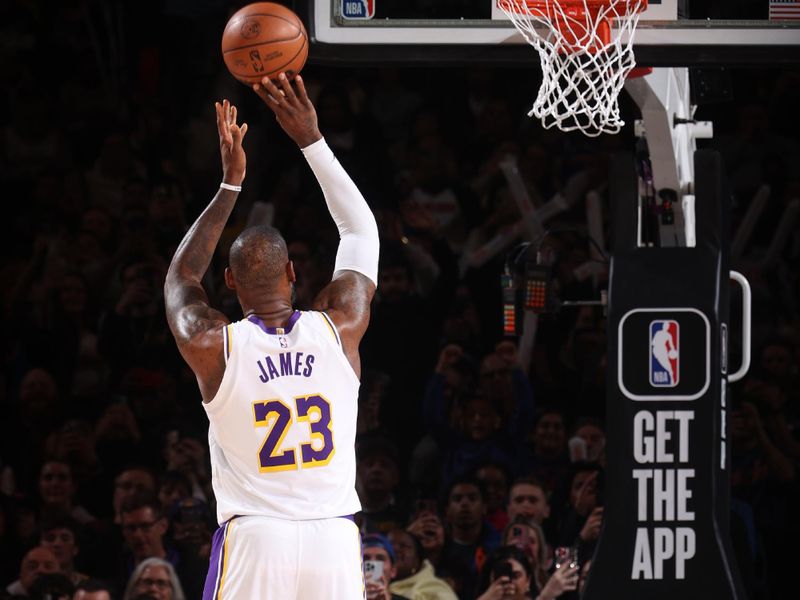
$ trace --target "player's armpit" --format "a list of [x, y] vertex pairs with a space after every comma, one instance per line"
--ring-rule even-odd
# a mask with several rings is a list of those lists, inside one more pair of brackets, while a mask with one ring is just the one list
[[178, 345], [183, 346], [191, 343], [194, 338], [211, 330], [220, 329], [230, 322], [224, 314], [209, 305], [207, 294], [201, 284], [188, 281], [182, 282], [170, 281], [169, 276], [165, 286], [165, 297], [166, 311], [169, 327]]
[[345, 353], [353, 364], [353, 357], [358, 356], [358, 346], [368, 326], [370, 315], [370, 304], [376, 290], [375, 284], [366, 276], [358, 272], [346, 270], [338, 272], [335, 277], [319, 294], [315, 300], [313, 309], [327, 312], [339, 331]]
[[224, 358], [223, 329], [230, 321], [223, 313], [209, 306], [207, 295], [201, 285], [191, 282], [172, 282], [168, 281], [165, 287], [165, 298], [169, 325], [181, 354], [197, 376], [204, 399], [208, 399], [214, 395], [224, 372], [225, 365]]
[[179, 352], [196, 376], [203, 401], [207, 402], [214, 398], [218, 390], [225, 372], [224, 342], [225, 326], [229, 321], [222, 314], [206, 305], [190, 305], [176, 311], [174, 318], [181, 333], [175, 336]]

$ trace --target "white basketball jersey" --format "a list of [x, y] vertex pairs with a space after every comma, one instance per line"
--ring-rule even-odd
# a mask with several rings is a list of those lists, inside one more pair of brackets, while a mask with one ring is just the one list
[[224, 331], [225, 373], [215, 398], [204, 406], [210, 422], [209, 437], [213, 487], [216, 498], [218, 519], [221, 524], [234, 516], [257, 515], [297, 520], [329, 518], [350, 515], [361, 510], [355, 487], [356, 472], [355, 443], [359, 381], [344, 354], [336, 328], [325, 313], [295, 311], [285, 328], [268, 328], [255, 316], [227, 325]]

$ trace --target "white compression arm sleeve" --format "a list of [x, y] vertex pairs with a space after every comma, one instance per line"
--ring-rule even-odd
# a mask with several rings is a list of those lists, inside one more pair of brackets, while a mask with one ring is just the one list
[[373, 214], [360, 191], [341, 165], [323, 138], [302, 149], [303, 153], [323, 192], [330, 213], [338, 228], [340, 241], [336, 258], [334, 274], [344, 270], [353, 270], [365, 275], [377, 285], [379, 249], [379, 241], [377, 225]]

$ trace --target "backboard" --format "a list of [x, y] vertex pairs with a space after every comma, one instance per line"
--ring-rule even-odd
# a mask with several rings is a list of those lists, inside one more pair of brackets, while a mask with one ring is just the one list
[[[456, 63], [528, 63], [537, 59], [523, 38], [497, 7], [497, 0], [455, 0], [444, 2], [381, 0], [312, 0], [303, 15], [304, 3], [296, 2], [296, 7], [308, 25], [312, 40], [311, 59], [319, 63]], [[648, 8], [639, 21], [634, 46], [637, 64], [651, 66], [733, 66], [759, 64], [779, 65], [800, 63], [800, 11], [794, 12], [790, 5], [798, 3], [764, 0], [650, 0]], [[773, 7], [785, 4], [790, 8], [782, 10]]]

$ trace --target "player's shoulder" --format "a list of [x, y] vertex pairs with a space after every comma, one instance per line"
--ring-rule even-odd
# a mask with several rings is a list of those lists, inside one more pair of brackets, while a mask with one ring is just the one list
[[307, 318], [306, 323], [320, 334], [322, 338], [332, 342], [341, 348], [341, 340], [337, 325], [331, 316], [327, 311], [321, 310], [310, 310], [303, 313]]

